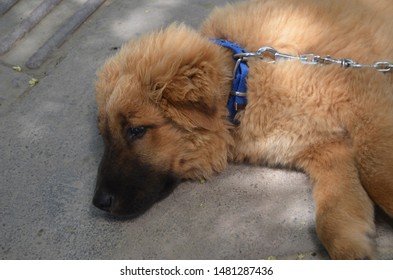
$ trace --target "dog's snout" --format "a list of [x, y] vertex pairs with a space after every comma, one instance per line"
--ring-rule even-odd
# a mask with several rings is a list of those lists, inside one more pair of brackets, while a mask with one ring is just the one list
[[112, 205], [113, 200], [113, 196], [107, 193], [99, 192], [97, 192], [94, 196], [93, 201], [93, 205], [102, 210], [106, 211], [110, 211], [110, 209]]

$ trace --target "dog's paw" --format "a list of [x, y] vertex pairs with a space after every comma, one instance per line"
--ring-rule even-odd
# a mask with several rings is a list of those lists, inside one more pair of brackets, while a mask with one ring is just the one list
[[326, 246], [328, 250], [329, 254], [332, 259], [342, 259], [365, 260], [370, 260], [375, 258], [375, 244], [374, 237], [370, 234], [357, 234], [352, 236], [337, 238], [331, 241], [330, 246]]

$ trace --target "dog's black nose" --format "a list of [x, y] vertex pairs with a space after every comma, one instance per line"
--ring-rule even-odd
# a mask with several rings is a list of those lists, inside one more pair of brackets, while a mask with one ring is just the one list
[[105, 211], [109, 211], [111, 207], [113, 199], [113, 196], [109, 194], [101, 192], [96, 192], [93, 199], [93, 205], [100, 209]]

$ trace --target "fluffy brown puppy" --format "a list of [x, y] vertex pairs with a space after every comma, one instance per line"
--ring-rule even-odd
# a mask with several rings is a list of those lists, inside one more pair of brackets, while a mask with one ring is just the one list
[[105, 152], [99, 168], [94, 203], [98, 207], [116, 215], [138, 216], [157, 201], [169, 194], [179, 180], [205, 178], [224, 169], [230, 161], [295, 168], [308, 174], [313, 181], [316, 210], [317, 234], [333, 259], [361, 259], [374, 257], [374, 238], [373, 201], [388, 214], [393, 217], [393, 73], [384, 74], [369, 68], [352, 68], [344, 69], [337, 65], [305, 65], [296, 60], [271, 63], [258, 59], [250, 59], [247, 86], [248, 105], [236, 115], [236, 125], [228, 121], [227, 102], [231, 87], [234, 64], [231, 51], [212, 42], [211, 38], [227, 39], [250, 51], [255, 51], [262, 46], [271, 46], [283, 52], [294, 54], [313, 53], [341, 58], [349, 58], [364, 63], [393, 59], [393, 40], [391, 34], [393, 27], [393, 3], [389, 0], [263, 0], [244, 2], [215, 9], [198, 32], [182, 25], [172, 25], [163, 30], [143, 36], [124, 45], [117, 55], [108, 60], [98, 74], [97, 89], [97, 102], [99, 113], [99, 128], [105, 141]]

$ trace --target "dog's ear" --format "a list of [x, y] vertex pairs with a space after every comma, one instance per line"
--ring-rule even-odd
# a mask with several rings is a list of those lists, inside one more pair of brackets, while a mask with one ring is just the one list
[[209, 107], [214, 103], [215, 95], [214, 90], [217, 86], [213, 84], [215, 77], [214, 73], [211, 68], [210, 70], [207, 62], [201, 62], [196, 65], [194, 64], [186, 64], [175, 68], [177, 68], [173, 74], [167, 73], [165, 75], [156, 77], [153, 81], [152, 86], [156, 100], [164, 99], [172, 103], [192, 103], [202, 105]]
[[217, 113], [217, 102], [221, 93], [218, 92], [221, 81], [218, 80], [218, 76], [208, 62], [203, 62], [192, 64], [186, 64], [178, 67], [176, 72], [168, 77], [159, 77], [162, 79], [155, 79], [151, 89], [154, 91], [154, 98], [169, 118], [173, 120], [183, 127], [191, 129], [198, 128], [204, 128], [213, 131], [217, 129], [214, 124], [214, 120]]
[[[216, 116], [217, 108], [222, 105], [223, 94], [227, 95], [229, 89], [225, 89], [232, 74], [227, 72], [227, 60], [222, 58], [222, 48], [214, 44], [197, 32], [183, 25], [174, 24], [162, 31], [145, 38], [144, 48], [138, 48], [141, 53], [139, 62], [130, 65], [138, 66], [138, 75], [143, 84], [149, 87], [150, 98], [160, 106], [168, 117], [179, 123], [186, 122], [188, 127], [202, 127], [211, 129], [209, 118]], [[228, 57], [230, 64], [233, 58]]]

